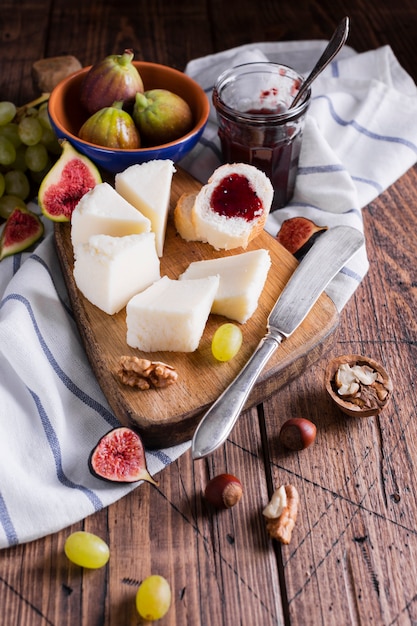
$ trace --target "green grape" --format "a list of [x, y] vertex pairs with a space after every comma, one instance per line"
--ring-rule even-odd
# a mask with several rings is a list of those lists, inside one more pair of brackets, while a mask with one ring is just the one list
[[11, 167], [16, 170], [19, 170], [23, 172], [27, 170], [26, 157], [26, 151], [27, 147], [23, 144], [22, 144], [16, 148], [16, 155], [15, 159], [13, 163], [10, 167]]
[[231, 323], [226, 323], [218, 327], [213, 337], [211, 347], [213, 356], [219, 361], [227, 361], [233, 358], [237, 354], [241, 347], [243, 339], [241, 328]]
[[41, 137], [41, 142], [47, 149], [51, 154], [57, 155], [61, 154], [62, 150], [61, 146], [53, 130], [49, 129], [43, 128], [42, 139]]
[[48, 163], [48, 152], [45, 146], [41, 143], [37, 143], [36, 145], [28, 146], [26, 150], [25, 157], [26, 164], [29, 169], [34, 172], [39, 172], [45, 169]]
[[45, 102], [39, 107], [38, 112], [38, 118], [43, 128], [47, 129], [48, 130], [52, 130], [52, 126], [50, 120], [48, 112], [48, 106], [47, 102]]
[[3, 136], [0, 136], [0, 164], [6, 166], [12, 165], [15, 159], [16, 155], [16, 150], [14, 146], [10, 140]]
[[0, 171], [0, 198], [2, 197], [5, 191], [5, 180], [3, 175]]
[[163, 577], [159, 575], [152, 575], [143, 580], [137, 591], [136, 598], [136, 607], [139, 614], [143, 619], [150, 621], [154, 621], [163, 617], [167, 612], [171, 603], [171, 590], [168, 581]]
[[13, 102], [6, 101], [2, 101], [0, 104], [0, 126], [7, 124], [12, 121], [15, 116], [16, 112], [16, 107]]
[[38, 172], [30, 171], [30, 179], [39, 187], [44, 178], [51, 168], [52, 166], [52, 162], [50, 158], [48, 156], [48, 161], [46, 167]]
[[30, 147], [39, 143], [42, 137], [42, 127], [40, 123], [36, 117], [29, 116], [23, 118], [19, 123], [18, 128], [19, 136], [22, 142]]
[[0, 136], [6, 137], [17, 149], [21, 145], [21, 141], [18, 132], [18, 125], [12, 122], [0, 127]]
[[103, 567], [108, 562], [110, 554], [108, 545], [101, 538], [94, 534], [84, 531], [77, 531], [68, 536], [65, 543], [64, 548], [65, 553], [68, 559], [75, 564], [88, 569], [95, 569]]
[[24, 172], [17, 170], [11, 170], [6, 172], [4, 176], [6, 194], [11, 195], [17, 196], [25, 200], [29, 196], [30, 192], [30, 184], [28, 179]]
[[0, 215], [3, 219], [7, 219], [12, 212], [15, 208], [19, 208], [26, 209], [27, 207], [25, 202], [20, 198], [16, 196], [10, 195], [3, 195], [0, 199]]

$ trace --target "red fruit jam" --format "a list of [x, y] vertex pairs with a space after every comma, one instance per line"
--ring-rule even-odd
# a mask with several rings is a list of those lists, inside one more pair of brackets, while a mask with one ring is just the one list
[[260, 216], [263, 211], [263, 206], [262, 202], [250, 184], [247, 178], [241, 174], [233, 173], [223, 179], [214, 190], [211, 197], [211, 207], [217, 214], [232, 218], [239, 217], [244, 219], [249, 222]]
[[[262, 170], [270, 179], [274, 189], [273, 210], [284, 206], [293, 195], [302, 140], [302, 131], [296, 120], [283, 125], [251, 125], [249, 121], [245, 125], [229, 120], [224, 120], [219, 126], [219, 132], [224, 160], [229, 163], [238, 162], [248, 163]], [[286, 111], [283, 106], [275, 110], [263, 109], [245, 111], [246, 114], [260, 115], [264, 116], [280, 114]]]

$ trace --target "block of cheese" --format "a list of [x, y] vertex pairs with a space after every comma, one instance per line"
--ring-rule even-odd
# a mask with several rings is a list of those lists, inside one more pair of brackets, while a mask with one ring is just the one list
[[71, 239], [74, 249], [80, 243], [86, 243], [93, 234], [104, 234], [119, 237], [126, 235], [137, 234], [151, 231], [151, 221], [141, 213], [121, 196], [112, 186], [105, 182], [98, 184], [83, 196], [73, 211], [71, 219]]
[[219, 276], [213, 276], [192, 280], [173, 280], [165, 276], [148, 288], [132, 298], [126, 306], [127, 340], [128, 345], [146, 352], [163, 351], [192, 352], [198, 348], [212, 305], [219, 283]]
[[179, 280], [201, 278], [215, 274], [219, 276], [219, 288], [214, 300], [211, 312], [228, 317], [243, 324], [252, 316], [258, 306], [258, 302], [264, 286], [271, 263], [269, 252], [265, 248], [225, 257], [192, 262], [179, 278]]
[[160, 279], [160, 261], [156, 253], [154, 233], [149, 232], [121, 237], [115, 237], [101, 234], [91, 236], [87, 243], [79, 243], [75, 250], [75, 260], [73, 274], [77, 287], [88, 300], [105, 312], [111, 315], [121, 310], [134, 295]]
[[169, 160], [160, 160], [156, 159], [145, 163], [132, 165], [115, 176], [115, 187], [116, 191], [148, 218], [151, 223], [151, 230], [155, 233], [158, 256], [162, 257], [165, 238], [169, 208], [172, 179], [175, 169], [173, 162]]
[[213, 172], [206, 185], [201, 188], [197, 195], [190, 215], [199, 241], [207, 242], [218, 250], [224, 249], [229, 250], [239, 247], [246, 248], [249, 242], [255, 238], [263, 229], [272, 204], [274, 191], [271, 181], [262, 171], [251, 165], [243, 163], [224, 164]]

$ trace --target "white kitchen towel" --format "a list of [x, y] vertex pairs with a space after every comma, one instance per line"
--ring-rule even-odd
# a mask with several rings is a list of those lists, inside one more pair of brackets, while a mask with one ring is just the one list
[[[87, 463], [91, 449], [102, 435], [118, 423], [111, 411], [92, 372], [76, 327], [54, 246], [51, 222], [44, 220], [46, 231], [44, 239], [31, 254], [25, 252], [0, 262], [0, 548], [26, 542], [65, 528], [123, 497], [138, 485], [113, 485], [94, 478], [88, 470]], [[307, 123], [295, 195], [289, 205], [270, 216], [267, 228], [274, 235], [285, 218], [295, 215], [306, 215], [318, 223], [330, 226], [342, 223], [363, 229], [361, 209], [407, 170], [417, 159], [417, 91], [413, 82], [398, 64], [389, 47], [358, 55], [345, 46], [338, 58], [315, 85]], [[307, 73], [327, 42], [284, 42], [254, 44], [190, 62], [186, 71], [202, 84], [210, 97], [214, 80], [224, 67], [252, 59], [267, 58], [291, 65], [303, 73]], [[180, 163], [204, 183], [221, 161], [215, 120], [213, 116], [201, 141], [190, 156]], [[340, 310], [366, 274], [369, 261], [363, 249], [333, 282], [328, 291]], [[186, 444], [157, 451], [147, 451], [148, 468], [154, 476], [190, 447]]]

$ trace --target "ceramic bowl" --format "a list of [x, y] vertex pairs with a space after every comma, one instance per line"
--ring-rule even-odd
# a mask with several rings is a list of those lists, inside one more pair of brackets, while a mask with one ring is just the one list
[[[351, 417], [368, 417], [378, 415], [390, 400], [392, 394], [393, 388], [392, 380], [382, 365], [373, 359], [365, 356], [353, 354], [348, 354], [337, 357], [331, 360], [326, 367], [325, 376], [325, 384], [326, 390], [333, 401], [340, 410]], [[356, 365], [363, 366], [368, 366], [372, 370], [378, 374], [376, 382], [371, 394], [366, 389], [367, 385], [363, 385], [364, 391], [362, 400], [367, 400], [364, 404], [355, 404], [356, 399], [345, 396], [341, 396], [338, 391], [335, 379], [336, 374], [342, 364], [346, 364], [352, 367]]]
[[76, 134], [89, 116], [79, 101], [81, 84], [91, 66], [83, 68], [64, 79], [52, 90], [49, 100], [48, 109], [52, 125], [59, 139], [68, 139], [75, 149], [89, 158], [99, 167], [112, 174], [121, 172], [131, 165], [157, 159], [169, 159], [176, 162], [183, 158], [195, 146], [202, 134], [206, 125], [209, 113], [209, 101], [203, 89], [192, 79], [182, 72], [173, 68], [155, 63], [134, 61], [133, 63], [141, 75], [145, 90], [160, 88], [174, 92], [186, 100], [191, 108], [194, 119], [194, 126], [186, 135], [174, 141], [159, 146], [137, 149], [112, 149], [96, 145], [80, 139]]

